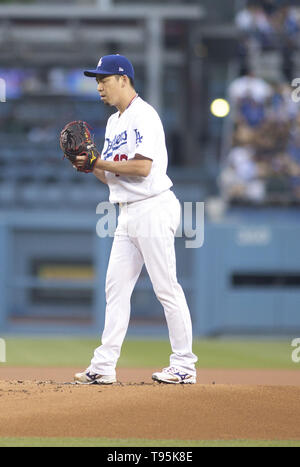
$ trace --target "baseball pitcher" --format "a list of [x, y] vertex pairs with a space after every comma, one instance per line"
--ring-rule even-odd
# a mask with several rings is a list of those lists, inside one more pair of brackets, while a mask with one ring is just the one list
[[106, 129], [104, 146], [100, 155], [91, 137], [88, 126], [85, 122], [72, 122], [63, 129], [60, 139], [60, 143], [65, 155], [80, 172], [92, 172], [102, 182], [108, 184], [110, 193], [109, 202], [119, 204], [120, 211], [109, 262], [106, 279], [106, 305], [105, 325], [102, 337], [102, 343], [95, 351], [90, 364], [86, 370], [75, 375], [75, 381], [82, 384], [111, 384], [116, 382], [116, 367], [129, 322], [131, 296], [144, 264], [150, 277], [155, 294], [163, 307], [168, 327], [172, 353], [170, 357], [170, 366], [153, 374], [151, 379], [164, 383], [196, 383], [195, 365], [197, 358], [192, 351], [192, 327], [190, 314], [183, 291], [177, 280], [174, 241], [175, 234], [180, 222], [180, 204], [171, 189], [172, 183], [166, 173], [168, 160], [164, 131], [160, 118], [154, 108], [137, 95], [134, 86], [134, 68], [126, 57], [119, 55], [108, 55], [101, 58], [96, 69], [84, 71], [85, 76], [96, 78], [98, 92], [104, 104], [115, 107], [117, 111], [108, 120]]

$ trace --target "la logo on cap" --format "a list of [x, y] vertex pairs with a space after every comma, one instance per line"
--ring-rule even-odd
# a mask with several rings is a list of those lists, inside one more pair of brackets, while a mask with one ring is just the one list
[[102, 64], [102, 58], [100, 58], [100, 59], [97, 66], [100, 67]]

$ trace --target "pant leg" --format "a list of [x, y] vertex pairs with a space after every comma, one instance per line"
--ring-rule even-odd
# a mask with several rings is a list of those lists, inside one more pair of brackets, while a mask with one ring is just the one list
[[[177, 279], [176, 266], [175, 245], [174, 247], [175, 234], [180, 221], [180, 205], [174, 194], [170, 199], [163, 203], [157, 205], [144, 217], [140, 217], [139, 224], [145, 233], [145, 225], [149, 224], [148, 232], [152, 232], [150, 236], [144, 235], [140, 236], [136, 233], [136, 240], [140, 249], [156, 295], [163, 307], [168, 327], [170, 341], [173, 353], [170, 357], [170, 366], [175, 366], [192, 374], [196, 374], [195, 365], [197, 358], [192, 351], [192, 324], [189, 310], [184, 293]], [[139, 228], [137, 225], [137, 233]]]
[[107, 375], [115, 375], [115, 369], [127, 330], [130, 317], [130, 301], [133, 290], [142, 268], [143, 264], [143, 259], [141, 254], [128, 236], [115, 236], [111, 252], [106, 279], [106, 313], [104, 330], [102, 336], [102, 345], [97, 348], [94, 353], [89, 370], [95, 373]]

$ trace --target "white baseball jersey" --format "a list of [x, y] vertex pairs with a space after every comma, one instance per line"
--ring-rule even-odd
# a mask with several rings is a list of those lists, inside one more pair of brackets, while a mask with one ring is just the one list
[[115, 203], [134, 202], [121, 207], [106, 276], [106, 309], [105, 324], [100, 346], [96, 348], [88, 370], [92, 373], [101, 375], [114, 376], [121, 349], [128, 327], [131, 310], [131, 296], [144, 264], [148, 271], [155, 293], [163, 308], [167, 321], [172, 352], [169, 365], [181, 372], [196, 376], [195, 365], [197, 358], [192, 351], [192, 326], [190, 314], [183, 290], [177, 280], [174, 241], [175, 232], [180, 222], [180, 204], [173, 192], [169, 189], [173, 184], [166, 174], [168, 160], [163, 127], [157, 112], [138, 96], [121, 115], [117, 112], [109, 118], [106, 131], [104, 148], [100, 157], [105, 160], [116, 161], [121, 165], [123, 160], [133, 159], [136, 153], [153, 160], [150, 174], [146, 177], [131, 177], [105, 172], [110, 191], [110, 202]]
[[150, 173], [147, 177], [137, 176], [125, 176], [116, 174], [109, 172], [105, 172], [106, 179], [110, 190], [110, 195], [109, 199], [111, 203], [117, 203], [139, 201], [159, 194], [167, 190], [173, 185], [166, 173], [168, 162], [168, 157], [163, 126], [159, 116], [153, 107], [137, 96], [123, 113], [116, 112], [108, 119], [105, 136], [105, 141], [101, 156], [103, 160], [123, 162], [122, 161], [134, 158], [136, 154], [149, 158], [153, 161]]

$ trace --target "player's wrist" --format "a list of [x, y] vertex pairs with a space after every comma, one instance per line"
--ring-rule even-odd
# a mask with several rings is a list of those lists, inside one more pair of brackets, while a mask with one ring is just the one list
[[97, 169], [103, 170], [102, 163], [103, 162], [100, 157], [98, 157], [95, 162], [93, 168], [93, 172]]

